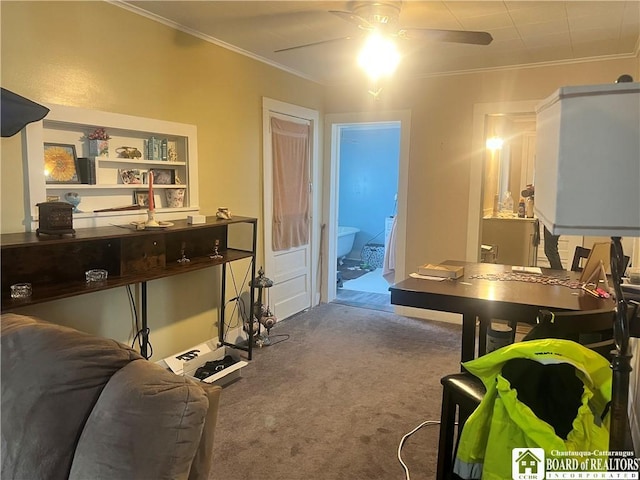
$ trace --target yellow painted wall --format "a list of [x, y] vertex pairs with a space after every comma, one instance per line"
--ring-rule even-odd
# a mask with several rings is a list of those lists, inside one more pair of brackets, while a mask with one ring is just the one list
[[[219, 206], [227, 206], [237, 215], [262, 218], [262, 96], [318, 110], [322, 110], [324, 90], [321, 86], [255, 61], [105, 2], [19, 2], [1, 1], [0, 5], [1, 25], [1, 82], [3, 87], [38, 102], [60, 104], [191, 124], [198, 127], [199, 184], [201, 213], [212, 215]], [[211, 269], [149, 283], [149, 316], [155, 360], [217, 335], [217, 271]], [[125, 288], [106, 291], [23, 309], [19, 312], [34, 314], [90, 332], [127, 342], [132, 338], [131, 315]], [[24, 195], [21, 135], [1, 140], [1, 232], [24, 231], [22, 199]], [[240, 266], [236, 274], [243, 278], [246, 267]]]

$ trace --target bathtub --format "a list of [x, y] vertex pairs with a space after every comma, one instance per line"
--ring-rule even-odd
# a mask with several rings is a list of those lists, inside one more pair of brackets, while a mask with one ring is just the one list
[[340, 259], [344, 257], [350, 253], [353, 247], [354, 242], [356, 234], [361, 230], [354, 227], [338, 226], [337, 243], [337, 258]]

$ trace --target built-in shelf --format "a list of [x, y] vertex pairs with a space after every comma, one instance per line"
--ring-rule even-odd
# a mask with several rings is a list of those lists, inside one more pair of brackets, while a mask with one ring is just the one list
[[164, 167], [169, 168], [180, 166], [186, 166], [188, 162], [182, 162], [178, 161], [174, 162], [146, 160], [103, 157], [93, 157], [101, 163], [114, 163], [126, 165], [156, 166]]
[[[187, 213], [199, 213], [198, 193], [197, 128], [193, 125], [58, 105], [47, 105], [51, 112], [41, 121], [32, 123], [26, 127], [26, 160], [28, 180], [27, 217], [24, 222], [28, 231], [35, 231], [38, 225], [38, 203], [58, 198], [63, 201], [66, 193], [73, 192], [78, 193], [81, 201], [78, 207], [82, 213], [75, 213], [73, 217], [75, 228], [103, 226], [118, 220], [113, 218], [120, 216], [125, 220], [131, 216], [131, 212], [110, 212], [107, 220], [98, 210], [135, 204], [139, 193], [149, 189], [144, 179], [149, 170], [172, 170], [166, 173], [172, 184], [154, 184], [154, 198], [160, 221], [186, 218]], [[88, 158], [89, 170], [94, 172], [92, 179], [79, 177], [80, 183], [46, 183], [44, 173], [45, 143], [74, 146], [77, 158]], [[87, 135], [97, 128], [104, 128], [110, 136], [107, 156], [89, 156]], [[151, 137], [166, 140], [171, 145], [174, 156], [166, 160], [147, 160], [146, 144]], [[170, 188], [185, 188], [183, 209], [169, 208], [165, 193]], [[141, 183], [124, 183], [122, 170], [137, 170], [143, 179]], [[137, 149], [143, 157], [130, 159], [118, 156], [119, 149], [124, 146]]]
[[[148, 184], [102, 184], [98, 185], [80, 184], [48, 184], [46, 188], [48, 190], [63, 190], [67, 191], [78, 190], [95, 190], [93, 191], [102, 190], [116, 189], [125, 190], [146, 190], [149, 188]], [[153, 185], [154, 190], [161, 189], [165, 189], [186, 188], [186, 185], [180, 184], [171, 184], [167, 185]]]

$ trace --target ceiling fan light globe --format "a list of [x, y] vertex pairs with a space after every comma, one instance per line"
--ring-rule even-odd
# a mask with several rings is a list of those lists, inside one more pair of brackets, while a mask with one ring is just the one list
[[378, 34], [374, 33], [368, 37], [358, 57], [358, 64], [367, 74], [372, 80], [376, 80], [381, 77], [390, 75], [394, 72], [398, 65], [400, 60], [400, 56], [393, 41]]

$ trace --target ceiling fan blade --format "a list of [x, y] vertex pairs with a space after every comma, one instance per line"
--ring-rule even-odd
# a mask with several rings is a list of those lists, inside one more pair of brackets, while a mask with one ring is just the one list
[[274, 53], [278, 53], [288, 51], [309, 47], [319, 45], [348, 40], [349, 40], [353, 37], [341, 37], [332, 39], [309, 43], [281, 49], [275, 50]]
[[412, 39], [423, 39], [427, 40], [480, 45], [489, 45], [493, 39], [491, 35], [487, 32], [448, 30], [411, 28], [399, 30], [398, 35], [405, 38]]
[[344, 20], [354, 24], [363, 29], [368, 30], [373, 29], [373, 26], [364, 18], [352, 12], [330, 10], [329, 12], [338, 16]]

